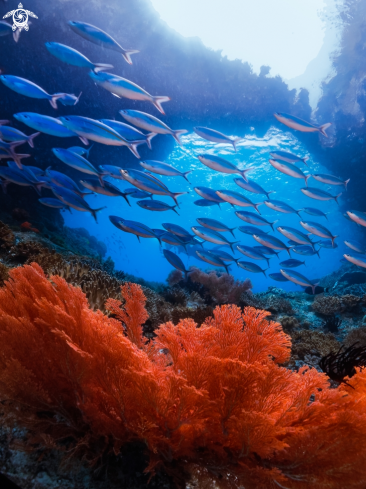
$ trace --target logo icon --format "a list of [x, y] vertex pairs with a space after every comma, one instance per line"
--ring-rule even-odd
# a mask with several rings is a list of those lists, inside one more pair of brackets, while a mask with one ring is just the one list
[[29, 16], [38, 19], [38, 17], [32, 12], [28, 10], [23, 9], [22, 3], [19, 3], [18, 8], [9, 12], [3, 16], [3, 19], [7, 18], [11, 16], [13, 17], [13, 21], [12, 30], [15, 32], [18, 28], [20, 34], [21, 30], [29, 31], [28, 18]]

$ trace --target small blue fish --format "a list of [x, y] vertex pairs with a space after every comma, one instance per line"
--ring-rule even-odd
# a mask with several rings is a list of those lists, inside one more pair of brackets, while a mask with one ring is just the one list
[[313, 244], [309, 237], [300, 231], [294, 228], [286, 226], [278, 226], [277, 229], [278, 231], [297, 245], [298, 244], [311, 245], [314, 249], [314, 242]]
[[206, 241], [208, 241], [216, 244], [227, 245], [234, 251], [233, 248], [233, 244], [237, 243], [238, 241], [233, 242], [229, 242], [226, 238], [219, 233], [201, 226], [193, 226], [191, 228], [194, 233], [195, 234], [200, 238]]
[[73, 208], [79, 211], [84, 212], [90, 212], [97, 223], [97, 212], [98, 212], [106, 208], [106, 206], [96, 209], [92, 209], [87, 202], [85, 202], [83, 198], [78, 195], [74, 192], [68, 189], [54, 185], [51, 189], [56, 197], [64, 203]]
[[116, 179], [121, 180], [125, 180], [122, 175], [120, 169], [121, 171], [121, 168], [116, 166], [110, 165], [100, 165], [99, 167], [100, 169], [104, 174]]
[[295, 163], [302, 162], [306, 164], [304, 165], [307, 165], [306, 161], [310, 158], [308, 157], [301, 158], [288, 152], [280, 151], [275, 150], [275, 151], [270, 152], [270, 156], [275, 159], [282, 160], [291, 163]]
[[254, 226], [241, 226], [237, 229], [245, 234], [251, 235], [252, 236], [255, 234], [261, 234], [266, 235], [269, 233], [264, 231], [263, 231], [258, 228]]
[[298, 246], [294, 246], [292, 249], [292, 251], [298, 254], [305, 256], [312, 256], [316, 254], [317, 254], [320, 259], [319, 250], [318, 250], [313, 249], [311, 246], [305, 245], [300, 245]]
[[235, 237], [234, 233], [232, 232], [237, 228], [230, 228], [224, 224], [216, 220], [208, 218], [197, 218], [196, 220], [200, 225], [208, 228], [218, 232], [229, 232]]
[[253, 238], [259, 243], [264, 246], [277, 250], [286, 250], [288, 253], [291, 257], [290, 253], [291, 247], [286, 246], [282, 241], [277, 238], [273, 236], [261, 234], [259, 235], [258, 233], [253, 235]]
[[277, 220], [271, 223], [264, 218], [253, 213], [246, 211], [236, 211], [235, 213], [237, 217], [244, 221], [245, 222], [259, 226], [263, 226], [270, 225], [273, 231], [274, 229], [273, 225], [277, 222], [279, 222]]
[[33, 174], [33, 178], [30, 178], [29, 172], [24, 172], [18, 168], [0, 167], [0, 178], [4, 179], [1, 183], [4, 193], [6, 193], [6, 187], [10, 182], [21, 186], [30, 186], [34, 188], [39, 195], [41, 195], [41, 189], [44, 182], [38, 180]]
[[339, 195], [334, 196], [322, 190], [312, 187], [308, 187], [306, 188], [302, 188], [301, 191], [302, 193], [311, 198], [317, 200], [325, 201], [330, 200], [335, 200], [339, 206], [338, 199], [342, 194], [343, 193], [337, 194]]
[[187, 176], [192, 170], [185, 172], [181, 172], [170, 165], [166, 163], [157, 161], [148, 160], [138, 162], [144, 169], [157, 174], [168, 176], [181, 176], [189, 183]]
[[308, 179], [313, 175], [306, 175], [297, 167], [294, 164], [283, 161], [284, 160], [269, 159], [269, 163], [276, 169], [281, 172], [289, 176], [300, 179], [304, 179], [305, 181], [306, 187]]
[[140, 52], [137, 50], [125, 49], [116, 41], [108, 34], [102, 30], [90, 24], [76, 21], [69, 21], [68, 23], [71, 29], [76, 33], [85, 39], [93, 43], [108, 49], [116, 51], [122, 54], [127, 63], [132, 64], [131, 55]]
[[59, 99], [58, 99], [60, 103], [61, 103], [65, 106], [75, 106], [79, 101], [82, 94], [82, 92], [80, 92], [79, 96], [77, 96], [73, 94], [69, 94], [65, 93], [61, 94], [54, 94], [56, 95], [60, 95]]
[[366, 247], [357, 241], [353, 240], [347, 240], [343, 242], [347, 245], [346, 246], [355, 251], [362, 254], [366, 254]]
[[212, 249], [214, 250], [209, 250], [208, 253], [215, 256], [219, 258], [224, 262], [230, 262], [235, 261], [233, 262], [237, 263], [239, 259], [234, 257], [228, 253], [224, 251], [217, 249]]
[[318, 223], [307, 221], [308, 222], [300, 221], [300, 225], [311, 234], [313, 234], [317, 236], [325, 238], [330, 239], [333, 245], [334, 245], [334, 240], [339, 236], [333, 236], [331, 232], [328, 229]]
[[163, 253], [168, 262], [175, 268], [180, 271], [184, 273], [186, 279], [189, 272], [185, 267], [181, 259], [174, 253], [168, 250], [164, 249]]
[[195, 201], [194, 200], [194, 205], [196, 205], [200, 207], [208, 207], [216, 205], [218, 205], [220, 209], [220, 202], [217, 202], [206, 199], [199, 199]]
[[147, 238], [154, 238], [158, 239], [159, 243], [161, 244], [160, 237], [154, 233], [152, 229], [145, 225], [139, 222], [128, 220], [123, 219], [116, 216], [109, 216], [110, 221], [117, 227], [121, 230], [128, 233], [134, 234], [137, 238], [140, 243], [140, 237]]
[[187, 230], [180, 226], [172, 223], [163, 223], [162, 226], [169, 232], [183, 238], [186, 238], [190, 240], [193, 236]]
[[70, 137], [77, 136], [77, 134], [64, 126], [60, 120], [52, 117], [46, 116], [40, 114], [29, 112], [22, 112], [20, 113], [14, 114], [14, 118], [35, 130], [50, 135], [60, 137]]
[[48, 100], [53, 108], [57, 110], [57, 100], [64, 96], [64, 93], [55, 94], [53, 95], [49, 94], [43, 89], [34, 83], [30, 81], [20, 77], [9, 75], [0, 75], [0, 81], [6, 86], [17, 93], [31, 98], [40, 99], [44, 99]]
[[263, 204], [261, 203], [254, 203], [244, 196], [237, 192], [228, 190], [219, 190], [221, 191], [216, 191], [216, 193], [220, 198], [234, 206], [247, 207], [252, 207], [260, 214], [258, 207]]
[[283, 276], [292, 282], [298, 285], [300, 285], [306, 287], [311, 287], [312, 289], [312, 293], [314, 294], [316, 286], [319, 284], [317, 283], [313, 283], [308, 279], [301, 274], [295, 271], [286, 269], [287, 270], [281, 269], [280, 271]]
[[330, 249], [334, 249], [338, 247], [338, 245], [336, 243], [332, 244], [332, 241], [329, 239], [325, 240], [321, 240], [317, 242], [318, 245], [323, 248]]
[[29, 136], [18, 130], [12, 127], [0, 124], [0, 137], [3, 141], [14, 142], [27, 141], [30, 147], [34, 148], [34, 144], [33, 140], [41, 133], [37, 132]]
[[99, 194], [114, 197], [123, 197], [126, 201], [129, 206], [131, 206], [127, 196], [128, 194], [119, 190], [116, 186], [107, 181], [103, 181], [103, 187], [98, 179], [84, 179], [79, 181], [84, 187], [90, 190]]
[[248, 179], [247, 181], [244, 180], [240, 178], [234, 178], [234, 182], [240, 187], [250, 192], [257, 194], [261, 194], [266, 195], [268, 199], [270, 199], [269, 194], [273, 193], [275, 191], [272, 191], [266, 192], [260, 185], [253, 181]]
[[341, 179], [332, 175], [326, 174], [314, 174], [313, 177], [316, 180], [323, 183], [331, 185], [344, 185], [346, 190], [347, 190], [347, 184], [349, 183], [350, 179], [344, 181]]
[[301, 261], [296, 259], [287, 259], [289, 260], [285, 260], [279, 263], [279, 265], [285, 268], [295, 268], [305, 264], [306, 267], [305, 261]]
[[298, 130], [302, 132], [319, 132], [326, 137], [328, 137], [325, 131], [327, 128], [331, 126], [331, 123], [327, 123], [319, 126], [305, 121], [297, 117], [284, 113], [277, 113], [273, 114], [277, 120], [287, 126], [293, 129]]
[[218, 131], [204, 127], [198, 126], [193, 128], [194, 132], [202, 138], [212, 142], [220, 143], [231, 144], [236, 153], [237, 149], [236, 144], [244, 139], [239, 137], [233, 139], [225, 135]]
[[356, 211], [352, 210], [353, 211], [347, 211], [347, 214], [350, 220], [358, 224], [358, 225], [366, 227], [366, 213], [360, 211]]
[[88, 149], [82, 147], [76, 146], [72, 146], [74, 147], [67, 148], [67, 150], [75, 154], [82, 156], [85, 156], [88, 160], [92, 147], [95, 145], [90, 145], [92, 146]]
[[278, 258], [279, 253], [272, 249], [265, 246], [255, 246], [252, 248], [258, 251], [264, 255], [268, 255], [271, 256], [276, 255]]
[[55, 185], [63, 187], [68, 189], [74, 192], [78, 195], [83, 198], [88, 195], [90, 195], [94, 192], [85, 192], [79, 188], [77, 184], [68, 176], [60, 172], [48, 168], [46, 171], [46, 176], [50, 178], [51, 183]]
[[285, 282], [290, 281], [279, 272], [277, 273], [275, 273], [269, 274], [269, 277], [274, 280], [280, 282]]
[[166, 231], [153, 229], [153, 230], [157, 235], [157, 231], [161, 241], [162, 241], [173, 246], [182, 246], [184, 249], [187, 254], [186, 242], [182, 240], [184, 239], [178, 237], [178, 236]]
[[349, 262], [357, 266], [364, 268], [366, 268], [366, 259], [362, 257], [355, 257], [348, 254], [344, 254], [343, 257]]
[[289, 205], [283, 202], [276, 200], [270, 200], [268, 201], [264, 201], [264, 204], [271, 209], [282, 213], [295, 213], [299, 215], [300, 217], [299, 213], [304, 209], [296, 210]]
[[64, 62], [71, 65], [83, 68], [87, 68], [92, 70], [95, 72], [104, 71], [113, 67], [112, 65], [99, 63], [92, 63], [88, 58], [78, 51], [70, 47], [60, 43], [54, 42], [46, 42], [45, 45], [48, 51], [54, 56]]
[[226, 202], [222, 199], [222, 198], [217, 195], [216, 191], [213, 190], [207, 187], [195, 187], [194, 189], [196, 193], [204, 199], [207, 200], [218, 203], [218, 204]]
[[59, 209], [64, 209], [69, 210], [70, 214], [71, 212], [71, 211], [70, 207], [58, 199], [52, 198], [41, 198], [37, 200], [42, 204], [49, 207]]
[[132, 126], [119, 121], [106, 119], [99, 119], [102, 123], [110, 127], [128, 141], [133, 142], [140, 141], [139, 145], [140, 144], [146, 144], [152, 150], [151, 140], [158, 134], [153, 132], [145, 134], [140, 131]]
[[265, 273], [267, 269], [262, 269], [257, 265], [255, 263], [244, 261], [238, 261], [237, 264], [239, 267], [244, 269], [250, 272], [255, 273], [262, 273], [267, 277], [266, 273]]
[[225, 268], [225, 269], [228, 275], [229, 274], [228, 265], [226, 265], [224, 261], [220, 259], [217, 255], [214, 255], [206, 251], [202, 250], [196, 250], [196, 255], [202, 260], [212, 265]]
[[65, 164], [82, 172], [96, 176], [99, 180], [101, 185], [104, 186], [104, 182], [102, 178], [104, 174], [103, 172], [98, 170], [87, 160], [81, 156], [68, 150], [61, 148], [53, 148], [52, 150], [56, 157], [61, 160]]
[[198, 158], [202, 164], [216, 171], [223, 173], [229, 174], [233, 174], [238, 173], [243, 177], [246, 182], [247, 180], [246, 173], [252, 170], [254, 168], [250, 168], [242, 170], [238, 168], [233, 164], [222, 158], [213, 155], [207, 154], [203, 154], [198, 156]]
[[264, 255], [252, 247], [241, 245], [237, 245], [236, 247], [239, 252], [248, 257], [257, 260], [266, 260], [269, 267], [269, 258], [268, 258]]
[[133, 198], [136, 199], [146, 199], [148, 198], [153, 199], [153, 195], [150, 193], [140, 190], [139, 190], [136, 188], [127, 188], [126, 187], [125, 192], [128, 196]]
[[305, 207], [304, 209], [303, 207], [303, 211], [308, 214], [311, 215], [319, 217], [324, 217], [328, 220], [326, 213], [323, 212], [318, 209], [309, 207]]
[[141, 208], [152, 211], [166, 211], [171, 210], [175, 212], [175, 213], [179, 215], [176, 209], [177, 206], [170, 206], [167, 204], [163, 202], [156, 200], [141, 200], [136, 203], [141, 207]]

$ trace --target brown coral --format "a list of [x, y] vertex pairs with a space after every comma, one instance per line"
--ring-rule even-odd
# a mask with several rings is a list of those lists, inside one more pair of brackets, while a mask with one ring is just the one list
[[1, 248], [6, 249], [7, 249], [11, 248], [15, 240], [15, 236], [9, 226], [0, 221], [0, 242]]
[[292, 352], [292, 356], [296, 359], [304, 359], [308, 354], [322, 357], [331, 352], [335, 352], [339, 350], [340, 344], [336, 339], [333, 334], [310, 330], [303, 330], [292, 331], [291, 336], [293, 341]]
[[270, 295], [265, 301], [265, 305], [264, 309], [274, 313], [285, 313], [290, 315], [294, 313], [290, 302], [284, 298], [280, 296], [276, 295]]
[[345, 347], [349, 347], [357, 342], [357, 346], [364, 347], [366, 347], [366, 326], [360, 326], [349, 331], [344, 340]]
[[335, 314], [353, 310], [359, 306], [361, 302], [361, 298], [350, 294], [343, 296], [317, 296], [314, 300], [312, 305], [312, 309], [316, 312], [323, 315], [333, 315]]
[[291, 316], [284, 316], [279, 320], [285, 332], [293, 331], [294, 329], [298, 329], [300, 326], [300, 324], [297, 319]]

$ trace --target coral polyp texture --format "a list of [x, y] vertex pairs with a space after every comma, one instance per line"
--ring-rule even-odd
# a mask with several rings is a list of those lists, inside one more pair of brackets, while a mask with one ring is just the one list
[[345, 385], [330, 389], [327, 375], [304, 366], [297, 372], [280, 366], [290, 358], [291, 341], [278, 323], [267, 320], [267, 312], [248, 307], [243, 310], [233, 304], [216, 307], [212, 316], [199, 326], [191, 319], [180, 320], [176, 326], [171, 322], [160, 325], [152, 342], [143, 337], [142, 325], [147, 319], [144, 293], [139, 285], [127, 283], [121, 287], [122, 302], [110, 298], [105, 305], [114, 318], [92, 310], [82, 290], [69, 284], [58, 276], [47, 278], [39, 265], [33, 264], [11, 270], [9, 279], [0, 290], [0, 397], [5, 423], [23, 428], [28, 434], [29, 447], [36, 449], [51, 447], [63, 449], [67, 457], [75, 456], [96, 464], [105, 456], [116, 456], [128, 442], [142, 442], [149, 458], [148, 473], [164, 470], [182, 480], [182, 474], [189, 474], [198, 487], [261, 489], [276, 488], [364, 488], [366, 481], [366, 450], [362, 450], [366, 437], [366, 372], [358, 369]]

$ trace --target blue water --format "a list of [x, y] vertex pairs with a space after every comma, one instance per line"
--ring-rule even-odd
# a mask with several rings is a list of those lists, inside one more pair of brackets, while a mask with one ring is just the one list
[[[183, 146], [176, 145], [165, 161], [181, 171], [193, 170], [189, 177], [191, 186], [181, 177], [167, 177], [156, 175], [174, 192], [190, 192], [178, 198], [180, 206], [178, 217], [173, 211], [153, 212], [140, 208], [134, 199], [130, 199], [132, 208], [121, 197], [89, 196], [86, 201], [94, 208], [108, 206], [98, 216], [98, 225], [90, 214], [73, 211], [72, 215], [64, 213], [65, 223], [71, 227], [85, 227], [108, 246], [108, 253], [116, 263], [116, 268], [148, 280], [164, 282], [173, 268], [166, 260], [156, 239], [141, 239], [139, 244], [136, 236], [119, 231], [110, 222], [107, 216], [112, 215], [141, 222], [152, 228], [161, 228], [164, 222], [176, 223], [190, 231], [191, 226], [197, 225], [196, 217], [210, 217], [221, 221], [230, 227], [247, 225], [235, 215], [235, 210], [256, 211], [250, 207], [234, 209], [230, 204], [201, 208], [192, 203], [200, 198], [192, 188], [199, 186], [205, 186], [217, 190], [224, 188], [240, 192], [255, 203], [264, 201], [267, 197], [241, 190], [232, 180], [240, 175], [223, 174], [209, 169], [198, 161], [197, 154], [206, 153], [221, 156], [241, 168], [254, 167], [247, 177], [257, 182], [267, 191], [275, 191], [270, 197], [284, 202], [299, 210], [304, 207], [315, 207], [327, 213], [328, 220], [302, 213], [302, 219], [318, 222], [340, 237], [335, 240], [339, 247], [332, 249], [320, 249], [320, 260], [317, 255], [306, 257], [293, 253], [291, 257], [306, 261], [306, 265], [295, 269], [310, 279], [319, 278], [339, 268], [342, 255], [349, 250], [343, 243], [344, 239], [357, 238], [356, 225], [344, 218], [336, 201], [317, 201], [303, 195], [300, 189], [305, 186], [303, 179], [296, 179], [283, 174], [272, 167], [268, 161], [270, 152], [276, 149], [291, 152], [302, 157], [309, 156], [308, 167], [302, 163], [298, 165], [305, 173], [332, 173], [314, 160], [292, 132], [271, 127], [262, 138], [249, 134], [239, 143], [236, 154], [231, 146], [209, 142], [192, 133], [182, 137]], [[250, 278], [255, 292], [266, 290], [268, 286], [277, 286], [287, 290], [301, 290], [291, 282], [279, 283], [264, 275], [247, 272], [233, 263], [230, 267], [232, 275], [239, 280]], [[287, 239], [276, 230], [277, 225], [292, 226], [306, 233], [299, 223], [301, 219], [297, 214], [286, 214], [274, 212], [263, 204], [259, 209], [262, 216], [271, 221], [278, 220], [272, 234], [286, 243]], [[182, 248], [178, 252], [186, 267], [197, 266], [205, 270], [216, 268], [186, 254]], [[334, 195], [344, 192], [343, 187], [326, 185], [309, 178], [309, 186], [320, 188]], [[270, 259], [270, 269], [267, 273], [280, 272], [279, 262], [290, 258], [285, 250]], [[235, 235], [240, 244], [255, 246], [259, 244], [250, 236], [235, 230]], [[108, 163], [120, 166], [127, 148], [115, 148], [115, 159]], [[236, 250], [234, 255], [245, 261], [252, 261], [262, 268], [267, 268], [266, 261], [256, 261], [244, 256]], [[114, 179], [108, 179], [120, 189], [131, 187], [129, 183]], [[174, 202], [170, 197], [154, 196], [172, 206]], [[98, 164], [93, 158], [93, 149], [89, 158], [92, 163]], [[231, 241], [236, 240], [228, 233], [224, 235]], [[352, 192], [352, 182], [349, 183], [347, 192]], [[211, 249], [214, 245], [206, 243], [204, 248]], [[269, 231], [271, 227], [267, 226], [258, 229]], [[312, 241], [324, 239], [313, 236]], [[155, 138], [171, 138], [159, 135]], [[223, 250], [231, 252], [226, 245]], [[62, 171], [62, 162], [57, 169]], [[162, 245], [176, 252], [168, 245]], [[343, 196], [338, 200], [342, 205]]]

